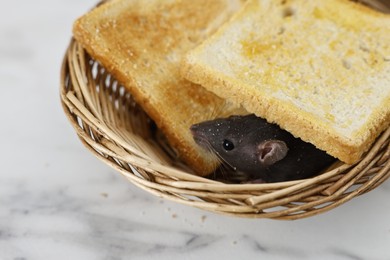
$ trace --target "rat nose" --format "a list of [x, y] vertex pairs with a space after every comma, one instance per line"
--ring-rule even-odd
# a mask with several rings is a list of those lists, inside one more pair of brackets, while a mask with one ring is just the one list
[[203, 134], [203, 133], [200, 128], [198, 124], [193, 124], [195, 125], [190, 126], [190, 128], [189, 128], [193, 138], [196, 144], [200, 145], [201, 147], [206, 148], [208, 147], [207, 143], [208, 143], [206, 138]]
[[203, 125], [197, 124], [193, 124], [195, 125], [190, 126], [190, 131], [195, 141], [206, 140], [207, 140], [207, 137], [202, 126]]
[[197, 134], [199, 130], [199, 125], [197, 124], [192, 125], [190, 126], [190, 130], [193, 135]]

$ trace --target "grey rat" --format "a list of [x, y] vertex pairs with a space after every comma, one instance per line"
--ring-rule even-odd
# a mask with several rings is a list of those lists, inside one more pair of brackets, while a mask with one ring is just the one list
[[269, 123], [264, 119], [251, 114], [243, 116], [233, 116], [226, 118], [221, 118], [192, 125], [190, 129], [196, 143], [202, 147], [213, 152], [227, 165], [229, 165], [236, 174], [246, 174], [251, 182], [277, 182], [307, 178], [315, 175], [335, 161], [335, 158], [318, 149], [313, 145], [295, 137], [275, 124]]

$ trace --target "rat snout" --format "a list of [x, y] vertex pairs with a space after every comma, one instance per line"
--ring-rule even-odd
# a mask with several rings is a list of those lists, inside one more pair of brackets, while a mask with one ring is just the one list
[[190, 127], [190, 131], [195, 141], [198, 143], [198, 141], [203, 140], [201, 139], [205, 139], [204, 133], [203, 132], [198, 124], [195, 124]]
[[193, 136], [197, 134], [198, 132], [199, 126], [196, 124], [190, 126], [190, 130]]
[[202, 129], [202, 128], [199, 124], [195, 124], [190, 127], [190, 131], [192, 135], [195, 142], [200, 146], [204, 148], [206, 148], [209, 146], [208, 143], [207, 137]]
[[200, 139], [202, 139], [205, 137], [202, 137], [202, 131], [200, 131], [199, 126], [200, 125], [195, 124], [190, 127], [190, 131], [192, 135], [194, 140], [195, 140], [195, 142], [199, 144]]

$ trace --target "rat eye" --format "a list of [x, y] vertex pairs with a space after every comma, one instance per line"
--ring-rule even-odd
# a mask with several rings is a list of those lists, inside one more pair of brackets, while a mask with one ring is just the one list
[[230, 141], [226, 139], [224, 139], [223, 142], [223, 148], [228, 151], [230, 151], [234, 149], [234, 144]]

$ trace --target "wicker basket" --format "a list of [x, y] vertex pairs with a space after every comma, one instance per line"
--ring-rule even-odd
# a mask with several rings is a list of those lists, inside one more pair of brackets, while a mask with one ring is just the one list
[[157, 137], [154, 124], [126, 91], [108, 72], [89, 56], [77, 42], [72, 40], [63, 61], [61, 77], [61, 100], [65, 113], [82, 142], [93, 154], [119, 172], [135, 185], [155, 195], [188, 205], [219, 213], [242, 217], [290, 220], [312, 216], [332, 209], [359, 195], [370, 191], [386, 180], [390, 174], [390, 128], [383, 133], [372, 148], [358, 164], [352, 166], [342, 164], [316, 177], [304, 180], [269, 184], [227, 184], [193, 175], [175, 158], [169, 147]]

